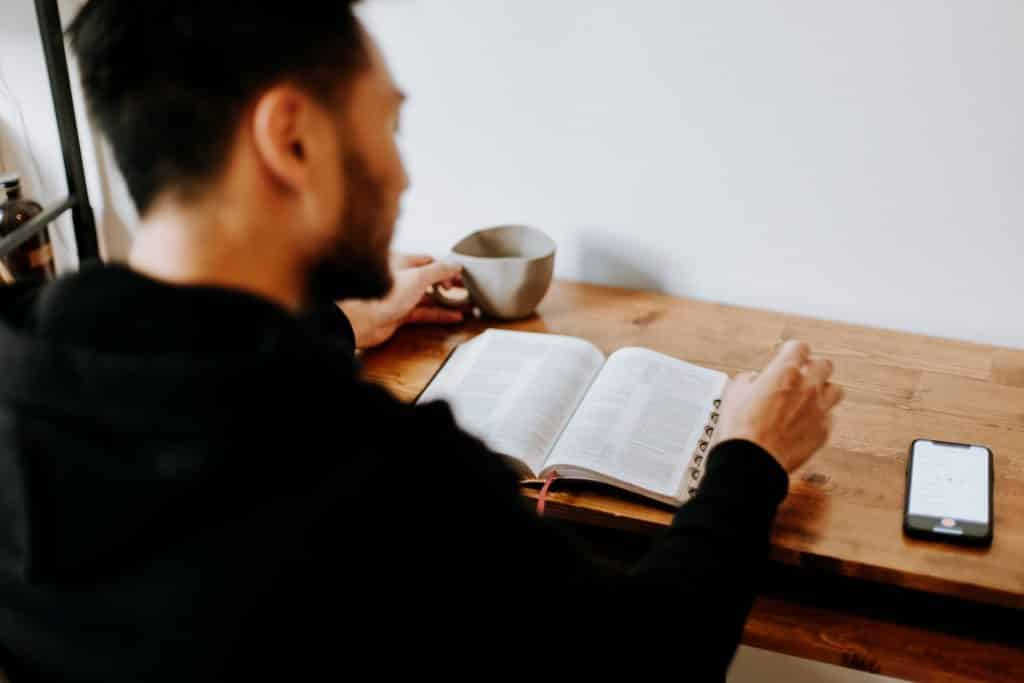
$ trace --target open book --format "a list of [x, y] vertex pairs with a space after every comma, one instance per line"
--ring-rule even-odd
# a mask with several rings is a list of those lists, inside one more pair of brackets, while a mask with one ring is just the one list
[[492, 450], [507, 457], [524, 479], [543, 479], [555, 472], [561, 478], [599, 481], [677, 506], [689, 498], [700, 483], [719, 415], [720, 397], [729, 378], [723, 373], [699, 367], [647, 349], [630, 347], [617, 350], [606, 358], [597, 347], [582, 339], [564, 336], [490, 329], [470, 341], [457, 346], [417, 400], [421, 403], [439, 399], [448, 401], [460, 426], [483, 440]]

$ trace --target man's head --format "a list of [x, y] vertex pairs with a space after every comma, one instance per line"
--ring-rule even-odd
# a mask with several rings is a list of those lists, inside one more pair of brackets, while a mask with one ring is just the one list
[[171, 207], [218, 216], [212, 229], [222, 229], [293, 261], [317, 293], [333, 296], [381, 296], [389, 290], [388, 249], [401, 195], [408, 183], [394, 139], [401, 99], [380, 54], [352, 11], [353, 0], [256, 0], [240, 4], [232, 0], [90, 0], [69, 29], [90, 110], [110, 143], [141, 217]]

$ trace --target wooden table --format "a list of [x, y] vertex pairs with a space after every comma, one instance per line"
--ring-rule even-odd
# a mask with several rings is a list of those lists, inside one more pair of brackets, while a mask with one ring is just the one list
[[[835, 363], [835, 381], [846, 389], [847, 399], [838, 410], [835, 434], [826, 448], [791, 477], [790, 495], [779, 510], [772, 538], [772, 555], [779, 567], [797, 568], [796, 586], [838, 581], [834, 592], [854, 594], [874, 586], [885, 593], [877, 607], [886, 614], [856, 613], [830, 599], [814, 603], [786, 596], [761, 598], [755, 607], [744, 640], [751, 644], [917, 680], [1024, 680], [1024, 610], [1024, 351], [938, 339], [609, 287], [557, 281], [533, 317], [512, 323], [470, 322], [459, 328], [403, 328], [390, 343], [363, 356], [365, 378], [383, 384], [402, 400], [412, 400], [426, 384], [452, 347], [493, 325], [511, 329], [586, 337], [607, 353], [628, 345], [643, 346], [731, 374], [763, 367], [784, 340], [801, 339]], [[915, 437], [984, 444], [995, 453], [994, 542], [989, 550], [974, 550], [904, 538], [901, 528], [908, 446]], [[551, 493], [548, 512], [582, 524], [623, 530], [628, 538], [646, 536], [670, 523], [672, 509], [590, 485]], [[975, 631], [930, 628], [942, 615], [906, 613], [934, 610], [973, 615]], [[982, 640], [973, 635], [1008, 617], [1017, 622], [1012, 630]], [[895, 602], [911, 605], [900, 613], [891, 611]]]

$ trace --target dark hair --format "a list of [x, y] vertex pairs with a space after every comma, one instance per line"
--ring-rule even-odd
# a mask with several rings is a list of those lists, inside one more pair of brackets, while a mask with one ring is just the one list
[[344, 83], [368, 64], [362, 29], [352, 10], [356, 0], [90, 0], [67, 30], [77, 57], [89, 110], [110, 143], [138, 210], [143, 213], [161, 191], [172, 190], [190, 197], [222, 169], [244, 108], [269, 87], [289, 80], [326, 103], [334, 103]]

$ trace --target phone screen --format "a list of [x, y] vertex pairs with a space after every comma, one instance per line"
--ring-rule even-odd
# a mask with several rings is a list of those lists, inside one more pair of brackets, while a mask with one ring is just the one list
[[990, 508], [989, 461], [990, 455], [988, 449], [977, 446], [938, 443], [931, 441], [921, 440], [916, 442], [912, 453], [911, 476], [907, 514], [912, 515], [949, 519], [986, 525], [990, 524], [989, 513]]

